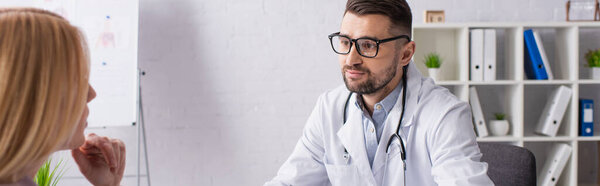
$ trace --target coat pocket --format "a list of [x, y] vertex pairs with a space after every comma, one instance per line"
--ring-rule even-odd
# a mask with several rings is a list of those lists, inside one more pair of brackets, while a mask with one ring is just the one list
[[346, 186], [361, 185], [360, 181], [357, 167], [353, 164], [349, 163], [346, 164], [342, 163], [333, 163], [333, 161], [329, 161], [328, 157], [326, 157], [324, 162], [328, 177], [330, 181], [333, 186]]

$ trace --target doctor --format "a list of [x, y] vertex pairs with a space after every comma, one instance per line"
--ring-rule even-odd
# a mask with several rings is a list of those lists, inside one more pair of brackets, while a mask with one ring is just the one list
[[338, 185], [343, 186], [358, 185], [362, 186], [393, 185], [425, 186], [434, 185], [493, 185], [487, 174], [487, 164], [480, 161], [481, 156], [472, 125], [470, 109], [468, 104], [459, 100], [446, 89], [435, 85], [431, 79], [423, 77], [411, 62], [415, 49], [415, 43], [410, 39], [412, 23], [412, 15], [409, 7], [405, 0], [348, 0], [340, 31], [329, 35], [330, 42], [335, 53], [339, 54], [339, 61], [345, 85], [322, 94], [308, 120], [302, 135], [289, 159], [282, 165], [276, 177], [264, 185]]

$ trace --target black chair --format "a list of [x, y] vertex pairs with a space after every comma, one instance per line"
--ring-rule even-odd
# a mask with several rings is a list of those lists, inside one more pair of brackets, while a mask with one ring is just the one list
[[536, 186], [536, 177], [537, 179], [535, 157], [532, 152], [524, 148], [512, 145], [493, 143], [478, 143], [482, 154], [483, 154], [481, 161], [488, 163], [488, 175], [493, 182], [498, 186]]

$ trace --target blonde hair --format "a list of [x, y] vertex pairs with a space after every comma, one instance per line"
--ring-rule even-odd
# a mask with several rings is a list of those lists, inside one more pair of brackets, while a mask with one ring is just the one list
[[0, 9], [0, 182], [16, 182], [24, 176], [25, 167], [36, 161], [44, 161], [52, 153], [66, 143], [76, 129], [85, 107], [88, 92], [89, 62], [85, 41], [80, 31], [66, 20], [56, 14], [42, 10], [30, 8], [21, 8], [17, 9]]

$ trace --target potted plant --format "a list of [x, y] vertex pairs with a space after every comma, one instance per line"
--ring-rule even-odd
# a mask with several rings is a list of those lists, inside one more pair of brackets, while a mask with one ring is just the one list
[[39, 186], [56, 186], [58, 182], [62, 177], [64, 173], [64, 167], [61, 167], [65, 164], [64, 163], [61, 159], [54, 167], [51, 167], [52, 161], [51, 159], [48, 159], [42, 166], [38, 171], [34, 178], [34, 182]]
[[509, 130], [509, 123], [505, 118], [506, 115], [502, 113], [494, 113], [496, 120], [491, 120], [489, 125], [490, 131], [493, 136], [505, 136], [508, 134]]
[[600, 49], [598, 49], [594, 51], [590, 50], [586, 53], [585, 57], [588, 63], [588, 67], [592, 68], [591, 69], [592, 79], [600, 80]]
[[425, 56], [425, 64], [428, 69], [429, 77], [430, 77], [434, 80], [438, 80], [438, 72], [441, 65], [441, 58], [437, 53], [433, 52]]

